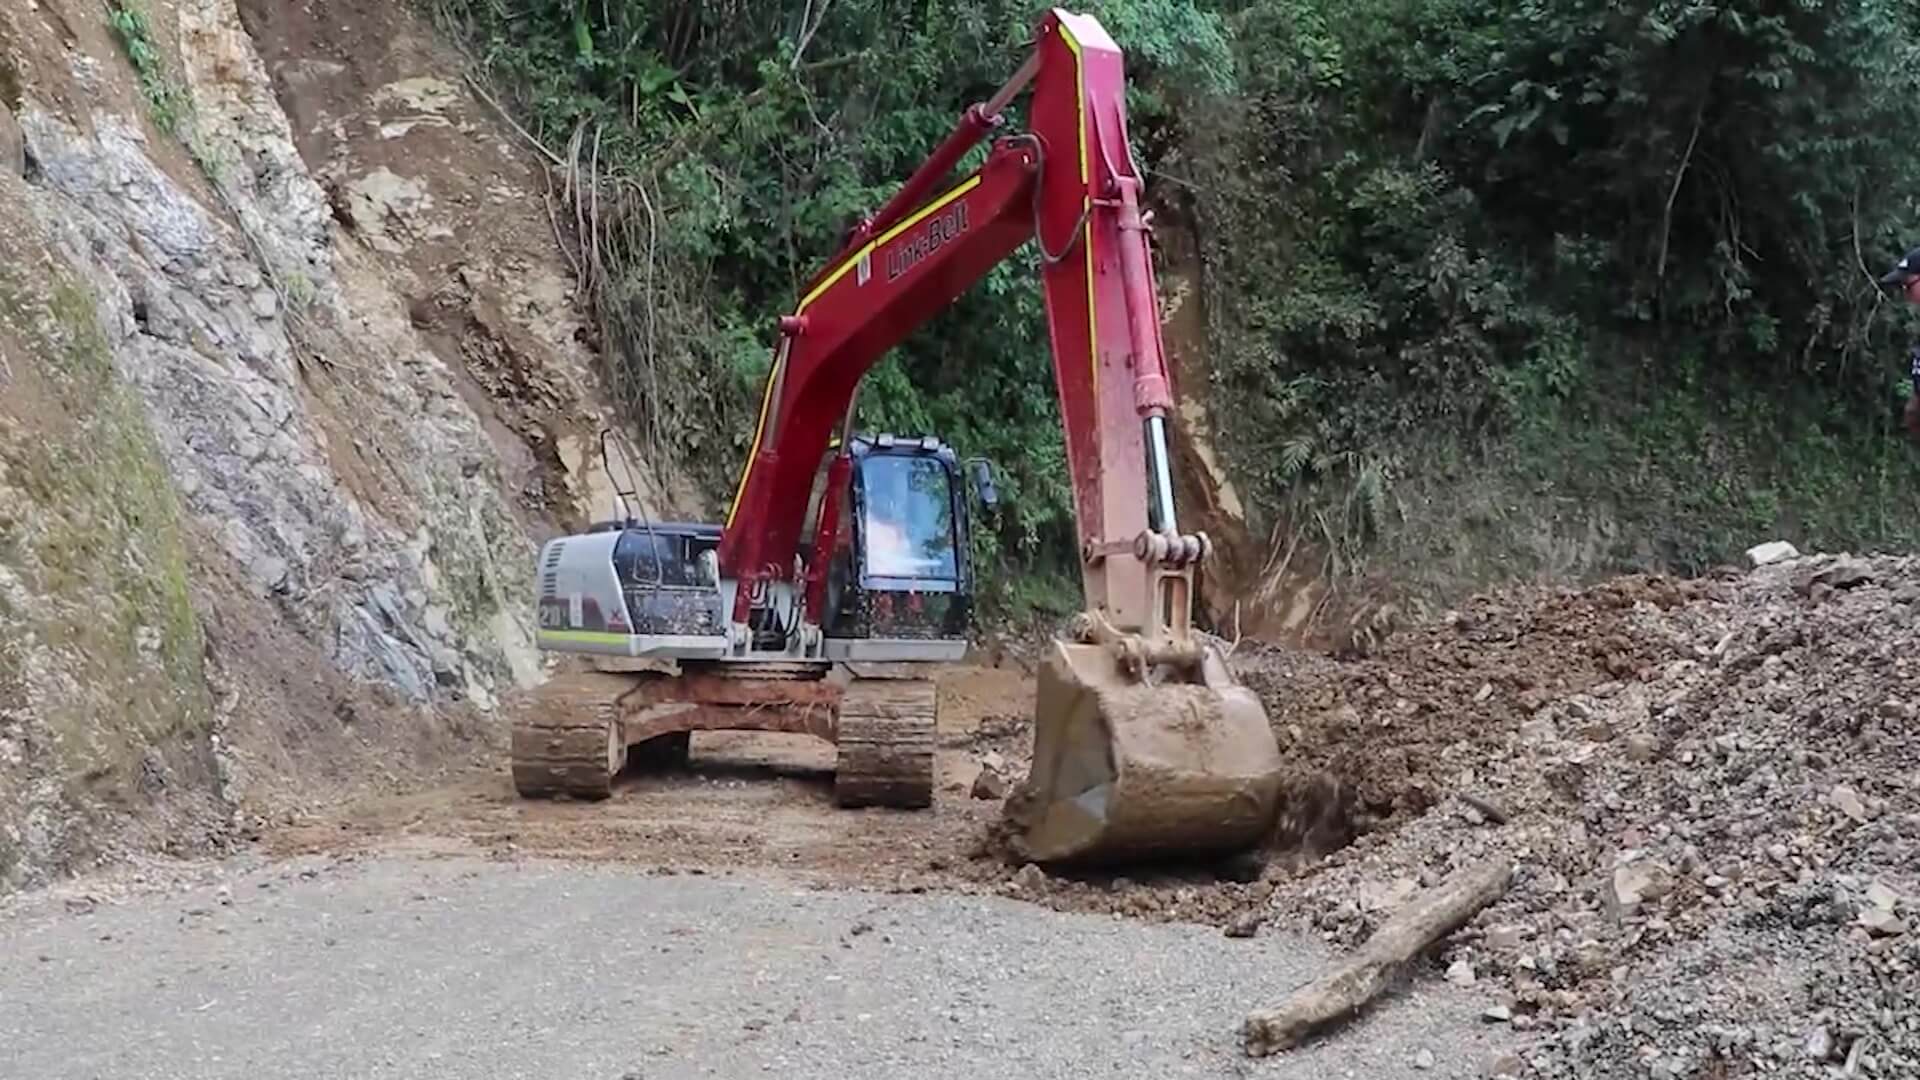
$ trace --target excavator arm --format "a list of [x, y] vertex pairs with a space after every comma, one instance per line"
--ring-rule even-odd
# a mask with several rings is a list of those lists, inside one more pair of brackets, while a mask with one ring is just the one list
[[[1065, 431], [1088, 609], [1123, 632], [1184, 638], [1192, 565], [1205, 553], [1206, 539], [1177, 533], [1166, 432], [1171, 404], [1138, 173], [1127, 140], [1122, 54], [1095, 19], [1054, 10], [1039, 25], [1033, 52], [1019, 72], [988, 101], [970, 108], [955, 131], [874, 217], [860, 224], [843, 250], [810, 282], [792, 314], [784, 318], [751, 449], [718, 548], [721, 573], [745, 584], [785, 579], [804, 566], [809, 621], [818, 624], [836, 517], [831, 502], [819, 516], [812, 552], [800, 550], [815, 470], [833, 439], [849, 423], [859, 381], [879, 359], [1029, 240], [1038, 244], [1055, 380]], [[1003, 109], [1031, 85], [1028, 131], [997, 138], [980, 168], [936, 195], [937, 187], [966, 153], [1003, 125]], [[734, 596], [733, 623], [743, 628], [754, 588], [742, 587]], [[844, 489], [845, 455], [834, 462], [828, 499]]]
[[[1006, 803], [1013, 841], [1025, 857], [1051, 862], [1236, 852], [1260, 842], [1276, 814], [1281, 773], [1277, 747], [1259, 700], [1233, 680], [1217, 647], [1190, 631], [1194, 567], [1209, 554], [1206, 537], [1177, 531], [1167, 439], [1171, 394], [1161, 336], [1140, 177], [1127, 140], [1122, 53], [1096, 20], [1054, 9], [1040, 20], [1031, 55], [1007, 85], [965, 114], [959, 126], [809, 284], [792, 314], [784, 318], [752, 445], [717, 548], [720, 577], [734, 582], [730, 635], [745, 643], [754, 599], [798, 575], [807, 626], [818, 635], [841, 498], [852, 467], [846, 449], [858, 382], [880, 358], [1029, 240], [1039, 248], [1049, 338], [1075, 502], [1086, 610], [1041, 666], [1037, 687], [1033, 762], [1028, 778]], [[1005, 107], [1031, 86], [1027, 131], [995, 138], [981, 167], [940, 191], [961, 158], [1002, 126]], [[801, 550], [816, 470], [838, 431], [844, 437], [829, 470], [810, 552]]]

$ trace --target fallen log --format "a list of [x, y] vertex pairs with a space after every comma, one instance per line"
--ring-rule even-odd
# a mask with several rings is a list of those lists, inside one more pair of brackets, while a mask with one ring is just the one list
[[1455, 931], [1508, 890], [1514, 868], [1508, 860], [1496, 858], [1456, 874], [1423, 895], [1413, 898], [1335, 970], [1296, 990], [1275, 1008], [1250, 1013], [1243, 1027], [1244, 1047], [1249, 1056], [1261, 1057], [1296, 1046], [1319, 1030], [1353, 1016], [1389, 985], [1402, 967], [1436, 941]]

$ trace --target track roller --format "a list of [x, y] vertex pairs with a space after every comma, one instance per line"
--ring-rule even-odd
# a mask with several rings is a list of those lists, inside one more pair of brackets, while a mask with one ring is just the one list
[[835, 801], [842, 807], [877, 806], [904, 809], [924, 809], [932, 804], [937, 697], [937, 689], [931, 681], [912, 679], [856, 679], [848, 685], [837, 709], [838, 762], [835, 783]]
[[541, 688], [535, 701], [515, 723], [511, 735], [512, 774], [516, 789], [523, 798], [571, 797], [581, 799], [604, 799], [610, 795], [614, 778], [626, 767], [627, 747], [620, 719], [619, 698], [633, 686], [632, 680], [615, 675], [592, 673], [556, 679]]

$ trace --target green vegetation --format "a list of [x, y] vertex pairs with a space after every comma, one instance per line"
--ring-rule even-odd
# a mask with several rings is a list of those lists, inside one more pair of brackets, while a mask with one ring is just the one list
[[[1167, 222], [1198, 237], [1206, 280], [1208, 357], [1222, 454], [1266, 536], [1276, 523], [1328, 553], [1333, 573], [1386, 570], [1423, 592], [1533, 571], [1573, 574], [1655, 565], [1696, 570], [1776, 531], [1815, 547], [1920, 544], [1920, 470], [1896, 431], [1905, 342], [1869, 278], [1918, 234], [1907, 164], [1920, 123], [1920, 9], [1899, 0], [1100, 0], [1086, 3], [1129, 52], [1135, 139]], [[465, 38], [528, 129], [566, 162], [589, 228], [587, 261], [618, 391], [654, 450], [724, 497], [746, 450], [775, 322], [858, 213], [878, 206], [955, 121], [1011, 72], [1042, 5], [1006, 0], [931, 0], [908, 11], [874, 0], [672, 2], [433, 0], [439, 18]], [[1074, 544], [1032, 253], [1023, 252], [875, 371], [860, 400], [862, 426], [936, 431], [1006, 467], [1006, 503], [980, 552], [1055, 585], [994, 598], [1005, 606], [1060, 605]]]
[[191, 98], [185, 88], [167, 69], [164, 57], [153, 39], [151, 26], [145, 8], [135, 0], [108, 0], [108, 21], [137, 74], [153, 121], [158, 128], [169, 135], [177, 135], [191, 112]]
[[[1197, 192], [1178, 193], [1188, 217], [1201, 223], [1212, 279], [1210, 342], [1227, 457], [1261, 506], [1280, 510], [1357, 566], [1384, 547], [1413, 578], [1450, 549], [1476, 549], [1451, 571], [1470, 579], [1537, 570], [1609, 571], [1656, 564], [1696, 571], [1777, 530], [1813, 547], [1920, 543], [1920, 474], [1895, 425], [1905, 388], [1904, 339], [1870, 279], [1917, 239], [1907, 160], [1920, 123], [1920, 10], [1894, 0], [1743, 0], [1713, 5], [1646, 0], [1530, 0], [1512, 5], [1445, 0], [1256, 0], [1229, 13], [1242, 60], [1242, 92], [1189, 120]], [[1560, 568], [1527, 552], [1541, 533], [1580, 534], [1587, 554]]]
[[203, 637], [189, 597], [186, 557], [176, 497], [139, 402], [118, 381], [89, 295], [69, 282], [38, 280], [44, 269], [15, 259], [0, 260], [0, 350], [15, 342], [23, 351], [4, 357], [25, 388], [20, 411], [0, 409], [0, 501], [30, 509], [0, 522], [0, 567], [35, 603], [23, 612], [0, 600], [8, 630], [0, 651], [0, 684], [23, 692], [22, 657], [43, 649], [85, 689], [61, 700], [42, 702], [64, 776], [73, 781], [110, 776], [129, 783], [146, 748], [205, 725], [211, 710], [202, 674]]

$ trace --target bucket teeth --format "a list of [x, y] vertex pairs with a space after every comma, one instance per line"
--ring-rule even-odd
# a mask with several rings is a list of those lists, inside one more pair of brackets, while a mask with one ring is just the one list
[[1106, 647], [1057, 642], [1039, 676], [1033, 765], [1029, 777], [1007, 806], [1018, 854], [1038, 862], [1099, 862], [1220, 857], [1259, 845], [1273, 826], [1281, 785], [1281, 762], [1264, 709], [1253, 693], [1231, 682], [1222, 663], [1205, 663], [1203, 682], [1150, 684], [1128, 677]]

